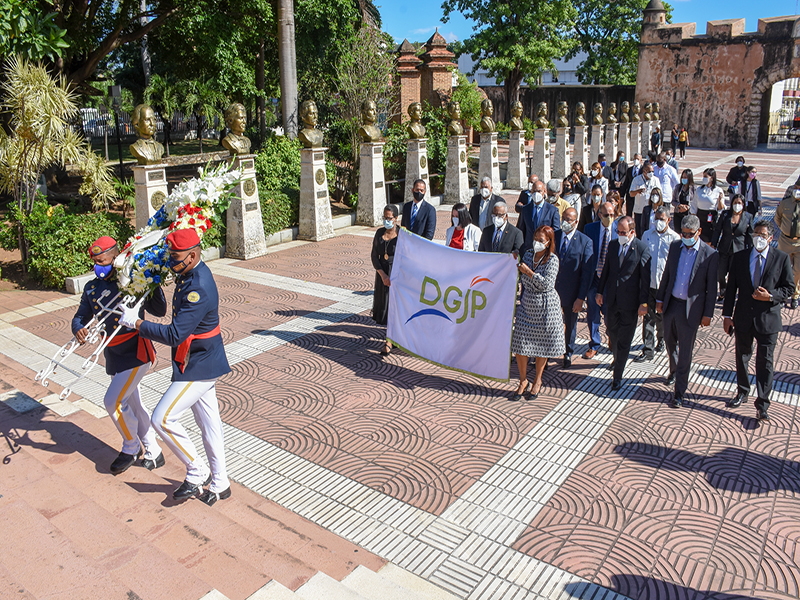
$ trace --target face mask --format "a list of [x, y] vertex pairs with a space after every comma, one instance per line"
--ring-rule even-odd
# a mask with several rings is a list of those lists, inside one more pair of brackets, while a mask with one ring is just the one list
[[384, 223], [383, 221], [384, 227], [388, 230], [390, 230], [394, 228], [394, 221], [389, 219], [384, 219]]
[[641, 163], [640, 159], [634, 159], [634, 166], [639, 167]]
[[648, 172], [644, 173], [645, 180], [650, 180], [652, 177], [652, 172]]
[[623, 247], [627, 246], [630, 243], [631, 239], [628, 235], [624, 237], [620, 236], [619, 239], [620, 245]]
[[417, 191], [413, 191], [413, 196], [416, 201], [422, 201], [425, 195], [424, 192]]
[[689, 239], [685, 238], [682, 237], [682, 243], [688, 248], [689, 248], [693, 247], [696, 243], [697, 239], [696, 237], [688, 238]]
[[489, 197], [491, 195], [491, 191], [487, 188], [481, 188], [480, 192], [481, 196], [485, 199]]
[[794, 198], [796, 199], [800, 199], [800, 189], [794, 189], [792, 193]]
[[505, 221], [504, 217], [494, 215], [492, 219], [494, 224], [496, 228], [500, 228], [504, 225]]
[[664, 161], [657, 161], [657, 164], [659, 167], [663, 167], [665, 163]]
[[592, 195], [592, 200], [593, 204], [597, 205], [600, 204], [602, 197], [601, 195]]
[[663, 233], [667, 228], [667, 223], [664, 221], [660, 220], [656, 220], [655, 223], [655, 227], [657, 232], [659, 233]]
[[573, 229], [573, 224], [569, 222], [565, 221], [562, 221], [561, 226], [562, 231], [566, 234], [569, 234]]
[[534, 192], [532, 197], [533, 201], [536, 205], [538, 205], [542, 203], [544, 198], [540, 192]]
[[739, 168], [743, 167], [744, 163], [743, 161], [737, 161], [736, 164]]
[[178, 261], [170, 257], [168, 261], [168, 267], [176, 273], [181, 273], [185, 268], [185, 264], [189, 257], [189, 255], [181, 261]]
[[529, 182], [527, 187], [528, 191], [531, 191], [533, 187], [533, 183], [531, 182]]
[[688, 178], [682, 178], [681, 181], [682, 185], [688, 185]]
[[748, 176], [749, 180], [751, 180], [751, 181], [755, 179], [757, 174], [755, 173], [749, 173]]
[[548, 194], [547, 199], [550, 204], [554, 204], [556, 202], [557, 196], [555, 195], [549, 195]]
[[604, 227], [610, 227], [610, 224], [611, 226], [613, 220], [612, 216], [602, 216], [601, 219], [601, 223], [602, 223]]
[[94, 272], [97, 277], [101, 279], [107, 278], [110, 273], [113, 269], [113, 264], [103, 266], [95, 264], [94, 267]]
[[598, 170], [592, 170], [591, 172], [592, 178], [597, 177], [598, 173], [599, 173]]
[[626, 161], [625, 160], [625, 156], [623, 155], [619, 157], [619, 161], [622, 162]]
[[704, 185], [708, 185], [709, 181], [708, 177], [704, 177], [702, 180], [702, 184]]
[[546, 249], [546, 245], [543, 243], [538, 241], [534, 241], [533, 247], [534, 253], [538, 253], [543, 251]]
[[563, 195], [566, 196], [572, 194], [572, 188], [567, 186], [565, 186], [563, 191]]
[[762, 252], [766, 249], [769, 244], [769, 241], [759, 236], [754, 236], [754, 246], [758, 253]]
[[600, 162], [601, 167], [605, 167], [606, 165], [606, 161], [604, 160]]
[[656, 197], [652, 197], [650, 201], [652, 207], [658, 207], [661, 203], [660, 199]]
[[733, 212], [738, 214], [738, 213], [742, 212], [743, 208], [743, 205], [738, 203], [732, 205]]
[[457, 217], [452, 217], [452, 222], [453, 226], [457, 227], [459, 223], [459, 218]]

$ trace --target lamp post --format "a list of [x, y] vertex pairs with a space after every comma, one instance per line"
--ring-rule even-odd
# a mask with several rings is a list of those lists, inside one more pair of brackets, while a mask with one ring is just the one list
[[119, 112], [121, 97], [121, 86], [116, 85], [111, 86], [112, 106], [115, 118], [116, 132], [116, 137], [120, 167], [120, 180], [124, 180], [124, 165], [123, 161], [121, 140], [120, 133], [120, 127]]

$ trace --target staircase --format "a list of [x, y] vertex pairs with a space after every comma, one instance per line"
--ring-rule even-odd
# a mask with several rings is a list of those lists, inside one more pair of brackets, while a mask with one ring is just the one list
[[0, 597], [31, 600], [39, 598], [154, 600], [286, 600], [448, 600], [456, 597], [234, 483], [232, 497], [210, 508], [193, 499], [178, 505], [170, 496], [186, 474], [179, 462], [165, 448], [166, 466], [152, 472], [135, 465], [117, 478], [108, 473], [108, 466], [118, 453], [119, 435], [104, 411], [86, 400], [59, 401], [53, 391], [34, 384], [31, 371], [14, 363], [0, 366]]

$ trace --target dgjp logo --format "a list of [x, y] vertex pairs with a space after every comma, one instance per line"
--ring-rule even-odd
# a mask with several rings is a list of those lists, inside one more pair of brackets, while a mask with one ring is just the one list
[[467, 289], [463, 290], [455, 286], [449, 286], [442, 292], [439, 282], [432, 278], [425, 276], [422, 282], [419, 301], [427, 306], [436, 307], [440, 302], [446, 313], [436, 308], [421, 309], [406, 320], [406, 324], [417, 317], [426, 316], [441, 317], [453, 322], [448, 313], [454, 316], [462, 310], [456, 321], [457, 324], [463, 323], [467, 318], [474, 318], [476, 313], [486, 307], [486, 296], [480, 291], [472, 288], [482, 282], [494, 283], [487, 278], [479, 276], [474, 278]]

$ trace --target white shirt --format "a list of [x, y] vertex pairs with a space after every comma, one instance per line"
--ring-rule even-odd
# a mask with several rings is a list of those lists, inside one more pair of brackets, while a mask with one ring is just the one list
[[[464, 228], [463, 250], [468, 251], [477, 251], [480, 241], [482, 232], [476, 225], [471, 224]], [[449, 247], [456, 226], [452, 226], [446, 230], [446, 241], [445, 245]]]
[[489, 200], [492, 198], [491, 193], [488, 198], [481, 197], [480, 209], [479, 216], [479, 226], [481, 230], [488, 225], [487, 220], [488, 214]]
[[604, 178], [596, 179], [589, 177], [588, 183], [588, 187], [586, 195], [586, 200], [584, 205], [591, 204], [591, 190], [594, 185], [600, 185], [602, 189], [602, 198], [601, 203], [606, 202], [606, 197], [608, 193], [609, 189], [609, 184], [608, 179]]
[[706, 185], [701, 185], [696, 188], [694, 198], [694, 206], [690, 206], [690, 212], [696, 215], [698, 210], [711, 211], [717, 211], [717, 205], [720, 198], [722, 198], [723, 206], [723, 210], [728, 208], [724, 200], [724, 193], [722, 189], [718, 187], [713, 187]]
[[651, 267], [650, 288], [657, 289], [660, 284], [666, 264], [670, 245], [674, 242], [680, 240], [681, 236], [668, 226], [664, 233], [660, 234], [654, 229], [650, 229], [644, 233], [642, 241], [649, 246], [651, 257]]
[[659, 179], [652, 175], [649, 180], [644, 178], [644, 172], [633, 179], [631, 186], [631, 191], [644, 190], [635, 196], [634, 209], [634, 214], [642, 214], [644, 207], [649, 204], [651, 194], [653, 189], [657, 189], [661, 190], [661, 185]]
[[570, 206], [576, 210], [580, 215], [581, 207], [581, 195], [574, 193], [566, 195], [563, 199], [570, 204]]
[[662, 168], [657, 165], [654, 165], [654, 176], [657, 177], [660, 183], [664, 198], [671, 198], [672, 196], [673, 190], [680, 182], [677, 172], [673, 167], [666, 163]]

